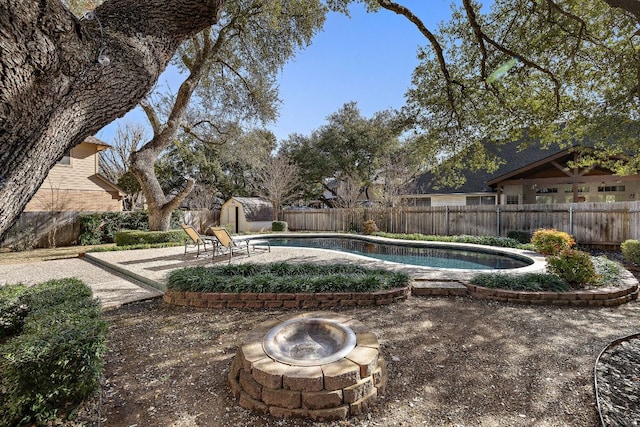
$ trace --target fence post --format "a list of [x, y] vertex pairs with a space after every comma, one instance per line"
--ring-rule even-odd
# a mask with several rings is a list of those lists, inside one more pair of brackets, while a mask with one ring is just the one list
[[449, 206], [446, 206], [445, 213], [445, 235], [448, 236], [449, 236], [449, 216], [450, 218], [449, 210]]
[[500, 207], [497, 207], [496, 211], [497, 215], [496, 219], [497, 237], [501, 236], [501, 211]]
[[573, 236], [573, 207], [574, 206], [570, 205], [569, 210], [569, 234]]

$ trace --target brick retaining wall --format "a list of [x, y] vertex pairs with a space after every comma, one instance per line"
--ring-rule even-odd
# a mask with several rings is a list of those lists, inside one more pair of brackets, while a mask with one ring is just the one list
[[515, 291], [500, 289], [493, 289], [469, 284], [465, 284], [469, 295], [474, 298], [486, 299], [513, 303], [532, 304], [564, 305], [571, 306], [591, 306], [593, 307], [614, 306], [620, 305], [638, 298], [638, 285], [634, 284], [623, 287], [592, 289], [594, 290], [579, 290], [567, 292], [543, 292]]
[[406, 287], [374, 292], [332, 293], [219, 293], [197, 292], [182, 292], [167, 290], [163, 298], [165, 302], [177, 305], [207, 308], [320, 308], [342, 306], [368, 306], [385, 305], [407, 299], [410, 293], [410, 287]]

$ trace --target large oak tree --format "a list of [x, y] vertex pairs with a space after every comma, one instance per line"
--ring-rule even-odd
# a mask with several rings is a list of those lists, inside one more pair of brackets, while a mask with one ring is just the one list
[[0, 237], [4, 234], [45, 179], [50, 169], [66, 151], [131, 109], [149, 92], [181, 43], [217, 22], [222, 12], [225, 0], [110, 0], [96, 8], [95, 13], [79, 20], [59, 1], [36, 2], [19, 0], [0, 0]]

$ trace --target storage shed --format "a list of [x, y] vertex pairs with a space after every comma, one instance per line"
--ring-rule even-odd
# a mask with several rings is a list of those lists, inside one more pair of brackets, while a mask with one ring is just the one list
[[236, 233], [249, 232], [270, 231], [272, 226], [273, 218], [273, 207], [271, 202], [265, 199], [256, 197], [232, 197], [221, 206], [220, 225]]

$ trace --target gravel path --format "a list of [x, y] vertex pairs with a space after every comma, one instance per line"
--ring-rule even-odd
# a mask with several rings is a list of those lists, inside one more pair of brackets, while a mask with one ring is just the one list
[[606, 426], [615, 427], [628, 427], [640, 425], [640, 337], [636, 336], [611, 345], [603, 352], [596, 365], [595, 369], [602, 419]]

